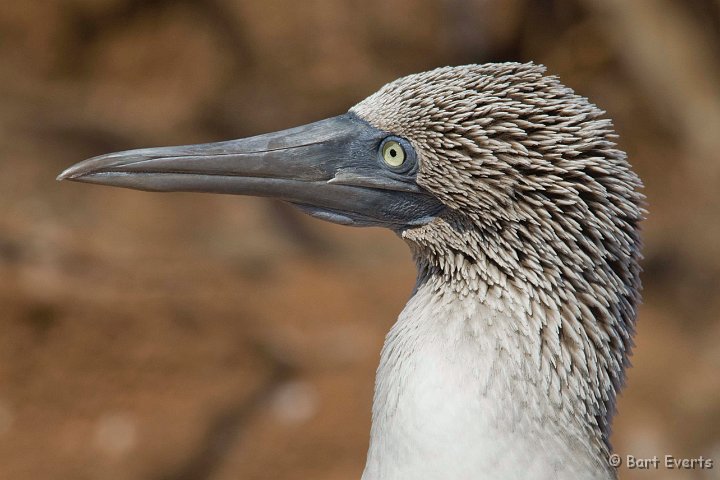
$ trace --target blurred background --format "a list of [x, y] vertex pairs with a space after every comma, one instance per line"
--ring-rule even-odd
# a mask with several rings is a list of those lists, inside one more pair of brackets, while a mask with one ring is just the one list
[[446, 65], [512, 60], [542, 62], [566, 84], [604, 108], [614, 120], [620, 144], [645, 182], [650, 214], [645, 224], [644, 297], [628, 385], [620, 400], [613, 441], [619, 454], [714, 457], [715, 469], [705, 472], [621, 471], [622, 479], [720, 478], [720, 3], [716, 0], [420, 0], [264, 0], [4, 0], [0, 6], [0, 478], [10, 480], [101, 479], [106, 480], [359, 479], [368, 442], [373, 377], [383, 337], [411, 292], [415, 270], [405, 245], [391, 233], [375, 229], [347, 229], [307, 218], [282, 204], [252, 198], [187, 194], [155, 194], [57, 182], [54, 176], [75, 161], [114, 150], [230, 139], [289, 127], [341, 113], [385, 83], [403, 75]]

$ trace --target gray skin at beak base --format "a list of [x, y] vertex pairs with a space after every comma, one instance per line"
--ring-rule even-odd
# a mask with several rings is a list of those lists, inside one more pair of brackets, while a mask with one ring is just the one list
[[72, 166], [58, 176], [58, 180], [67, 180], [151, 191], [174, 191], [234, 194], [276, 198], [294, 204], [310, 215], [336, 223], [357, 226], [383, 226], [398, 231], [429, 222], [443, 209], [441, 202], [416, 184], [417, 162], [414, 152], [408, 152], [408, 164], [400, 169], [394, 169], [385, 164], [378, 152], [382, 141], [392, 135], [375, 128], [352, 113], [294, 128], [238, 140], [195, 145], [141, 149], [98, 156]]

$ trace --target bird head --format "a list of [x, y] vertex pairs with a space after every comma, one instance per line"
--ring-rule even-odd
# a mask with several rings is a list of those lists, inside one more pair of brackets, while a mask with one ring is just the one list
[[405, 77], [389, 83], [342, 115], [291, 129], [238, 140], [196, 145], [140, 149], [99, 156], [74, 165], [57, 178], [152, 191], [193, 191], [274, 197], [291, 203], [315, 217], [346, 225], [389, 227], [405, 238], [428, 268], [441, 270], [444, 275], [467, 277], [467, 269], [489, 286], [515, 281], [549, 292], [560, 287], [587, 291], [601, 279], [615, 290], [637, 290], [638, 224], [642, 217], [640, 183], [621, 151], [616, 148], [611, 122], [603, 117], [603, 112], [534, 64], [504, 63], [441, 68]]

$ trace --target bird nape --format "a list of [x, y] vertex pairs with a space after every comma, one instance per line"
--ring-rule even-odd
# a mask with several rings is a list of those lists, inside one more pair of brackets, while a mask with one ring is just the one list
[[616, 145], [612, 125], [603, 112], [534, 64], [503, 63], [442, 68], [397, 79], [339, 116], [300, 127], [239, 140], [199, 145], [143, 149], [99, 156], [71, 167], [57, 178], [152, 191], [193, 191], [274, 197], [292, 203], [313, 216], [340, 224], [385, 226], [395, 231], [411, 248], [418, 270], [416, 290], [386, 338], [377, 373], [369, 448], [363, 480], [438, 479], [608, 479], [617, 476], [614, 467], [608, 464], [610, 423], [630, 352], [639, 295], [640, 222], [643, 217], [641, 183]]

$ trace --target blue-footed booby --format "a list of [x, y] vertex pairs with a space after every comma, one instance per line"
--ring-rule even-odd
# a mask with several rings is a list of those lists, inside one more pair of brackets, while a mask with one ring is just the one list
[[197, 145], [142, 149], [98, 156], [70, 167], [57, 178], [152, 191], [193, 191], [273, 197], [294, 204], [312, 216], [341, 224], [392, 228], [409, 246], [418, 267], [417, 282], [411, 298], [386, 337], [377, 372], [369, 448], [362, 480], [615, 479], [616, 469], [608, 463], [610, 425], [631, 348], [639, 294], [640, 222], [643, 216], [641, 183], [616, 143], [612, 124], [598, 108], [534, 64], [502, 63], [441, 68], [401, 78], [388, 84], [344, 114], [296, 128], [238, 140]]

